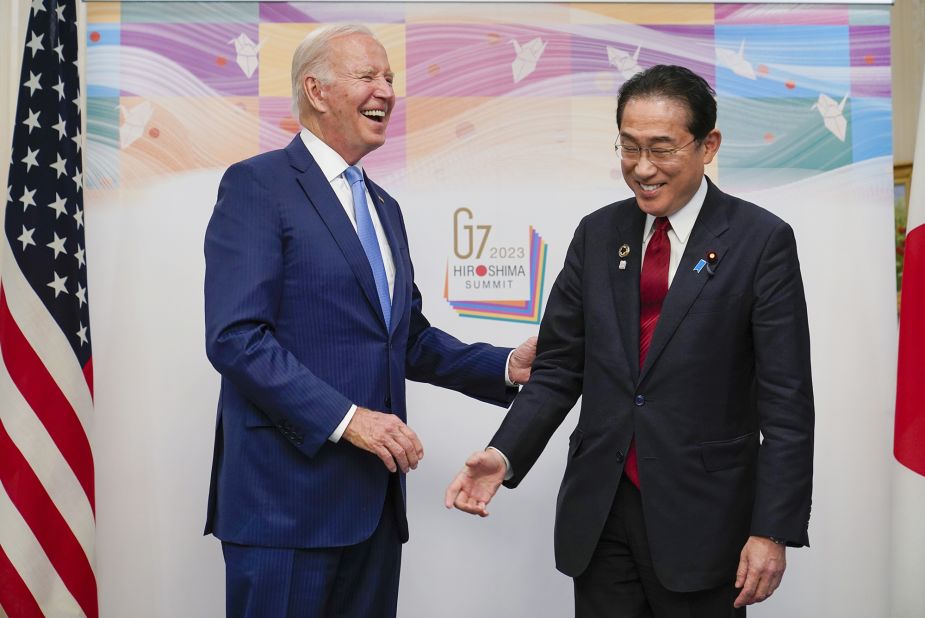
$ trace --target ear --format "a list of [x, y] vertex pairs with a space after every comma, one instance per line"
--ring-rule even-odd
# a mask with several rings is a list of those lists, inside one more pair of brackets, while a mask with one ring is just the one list
[[322, 113], [328, 111], [326, 95], [327, 94], [323, 85], [317, 77], [308, 74], [303, 80], [302, 85], [302, 90], [306, 100], [317, 112]]
[[704, 165], [710, 164], [718, 152], [722, 139], [722, 135], [718, 129], [714, 129], [704, 138], [703, 143], [704, 148], [703, 161]]

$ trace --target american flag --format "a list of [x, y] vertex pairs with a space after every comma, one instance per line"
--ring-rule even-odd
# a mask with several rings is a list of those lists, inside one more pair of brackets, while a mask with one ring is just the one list
[[4, 212], [4, 234], [0, 254], [0, 485], [0, 616], [98, 616], [96, 581], [93, 566], [95, 521], [93, 456], [87, 434], [92, 412], [92, 374], [83, 214], [80, 98], [77, 59], [77, 20], [75, 0], [33, 0], [25, 43]]

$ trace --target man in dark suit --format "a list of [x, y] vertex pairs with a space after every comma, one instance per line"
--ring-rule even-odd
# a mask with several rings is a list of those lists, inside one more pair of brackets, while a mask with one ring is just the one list
[[385, 142], [387, 123], [395, 102], [391, 71], [384, 48], [365, 27], [339, 26], [316, 30], [297, 48], [293, 60], [293, 107], [305, 129], [285, 148], [232, 165], [223, 177], [205, 241], [206, 268], [205, 299], [207, 354], [222, 378], [206, 531], [221, 539], [226, 564], [227, 612], [230, 616], [390, 617], [396, 613], [401, 544], [409, 538], [405, 510], [405, 475], [423, 456], [422, 445], [406, 421], [405, 379], [430, 382], [504, 407], [514, 398], [514, 383], [527, 381], [534, 352], [530, 340], [515, 351], [483, 344], [466, 345], [427, 323], [413, 275], [404, 223], [397, 202], [364, 175], [359, 160]]
[[596, 211], [581, 220], [547, 304], [530, 384], [523, 390], [485, 452], [475, 453], [447, 490], [446, 505], [481, 515], [501, 482], [517, 487], [581, 394], [581, 415], [569, 442], [568, 459], [557, 503], [555, 550], [558, 569], [575, 579], [576, 615], [584, 617], [692, 616], [706, 618], [744, 615], [744, 606], [768, 598], [780, 583], [785, 566], [785, 546], [806, 546], [811, 497], [814, 413], [807, 314], [794, 236], [788, 224], [757, 206], [723, 193], [703, 173], [721, 145], [713, 90], [704, 80], [680, 66], [655, 66], [629, 79], [620, 90], [617, 109], [618, 149], [624, 178], [635, 196]]

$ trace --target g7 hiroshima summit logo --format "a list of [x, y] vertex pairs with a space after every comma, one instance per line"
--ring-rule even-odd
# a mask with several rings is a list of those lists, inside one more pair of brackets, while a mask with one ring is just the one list
[[447, 261], [444, 296], [454, 310], [464, 317], [531, 323], [539, 323], [544, 279], [547, 245], [531, 225], [526, 231], [507, 224], [499, 226], [478, 221], [470, 208], [462, 207], [453, 212], [453, 254]]

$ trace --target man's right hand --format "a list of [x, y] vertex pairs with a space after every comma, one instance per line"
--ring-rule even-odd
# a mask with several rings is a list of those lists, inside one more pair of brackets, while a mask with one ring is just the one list
[[342, 438], [354, 445], [378, 456], [391, 473], [400, 468], [403, 473], [416, 468], [424, 453], [422, 444], [414, 432], [394, 414], [378, 412], [357, 406], [356, 411], [344, 431]]
[[454, 507], [465, 512], [478, 515], [484, 517], [488, 516], [487, 506], [503, 481], [506, 473], [506, 465], [504, 459], [499, 452], [492, 449], [486, 449], [472, 454], [445, 493], [445, 506], [449, 509]]

